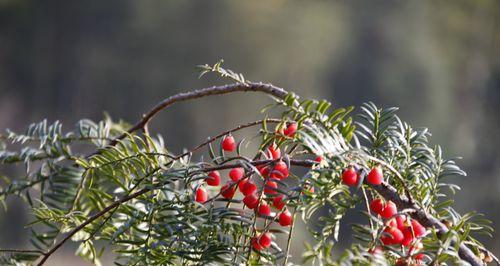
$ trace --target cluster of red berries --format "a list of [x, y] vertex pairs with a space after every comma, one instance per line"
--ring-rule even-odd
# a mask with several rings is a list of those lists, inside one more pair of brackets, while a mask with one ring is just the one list
[[[258, 165], [256, 167], [260, 175], [265, 181], [262, 191], [259, 191], [257, 184], [245, 173], [245, 169], [241, 167], [232, 168], [229, 172], [229, 180], [220, 188], [220, 195], [226, 199], [233, 199], [237, 189], [243, 194], [243, 204], [248, 208], [254, 210], [257, 216], [276, 221], [282, 226], [290, 226], [293, 221], [292, 215], [286, 207], [286, 196], [280, 193], [278, 188], [279, 186], [277, 181], [285, 180], [289, 175], [289, 167], [281, 158], [281, 149], [274, 143], [269, 146], [264, 154], [265, 158], [276, 161], [268, 165]], [[266, 231], [252, 237], [251, 242], [253, 249], [258, 250], [266, 249], [271, 245], [273, 236], [270, 232]], [[222, 149], [227, 152], [231, 152], [236, 150], [236, 144], [233, 136], [228, 135], [223, 138], [221, 143]], [[221, 183], [221, 174], [217, 171], [209, 172], [205, 181], [208, 186], [219, 186]], [[200, 186], [196, 191], [195, 196], [195, 200], [200, 203], [205, 203], [208, 199], [207, 193], [204, 187]], [[297, 124], [293, 121], [283, 130], [282, 134], [289, 137], [294, 137], [297, 129]], [[270, 207], [266, 199], [269, 199], [272, 204], [278, 211], [279, 215], [273, 215]]]
[[[354, 167], [355, 166], [350, 166], [342, 172], [342, 182], [347, 185], [350, 186], [354, 186], [358, 185], [362, 182], [361, 177], [359, 173]], [[383, 175], [382, 168], [379, 166], [375, 166], [375, 167], [371, 169], [371, 170], [366, 177], [366, 180], [369, 184], [374, 185], [378, 185], [382, 184], [384, 177], [383, 179]]]
[[[422, 243], [418, 240], [427, 233], [425, 227], [421, 225], [418, 221], [399, 214], [395, 203], [389, 200], [385, 201], [380, 198], [375, 198], [370, 204], [370, 211], [384, 219], [387, 219], [386, 225], [380, 238], [381, 243], [386, 246], [395, 245], [401, 245], [409, 248], [408, 252], [410, 255], [419, 252], [422, 248]], [[342, 181], [345, 185], [352, 186], [359, 186], [363, 181], [359, 173], [353, 166], [350, 166], [342, 172]], [[375, 166], [370, 171], [366, 177], [366, 183], [373, 185], [380, 185], [384, 180], [382, 169], [380, 166]], [[424, 257], [423, 253], [419, 253], [411, 257], [419, 262]], [[382, 247], [377, 247], [371, 251], [382, 251]]]
[[[370, 204], [370, 210], [374, 213], [387, 220], [386, 225], [380, 238], [381, 243], [386, 246], [395, 245], [401, 245], [409, 248], [409, 254], [413, 254], [420, 251], [422, 249], [422, 245], [419, 239], [426, 235], [427, 232], [425, 227], [416, 220], [401, 214], [396, 214], [398, 213], [396, 205], [391, 201], [384, 202], [381, 198], [376, 198]], [[419, 253], [413, 256], [413, 258], [418, 261], [423, 259], [423, 253]]]

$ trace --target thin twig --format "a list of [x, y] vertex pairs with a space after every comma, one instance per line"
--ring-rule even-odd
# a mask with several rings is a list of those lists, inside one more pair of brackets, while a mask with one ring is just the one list
[[290, 226], [291, 226], [288, 237], [287, 241], [286, 248], [285, 256], [283, 266], [287, 266], [286, 265], [288, 261], [289, 252], [291, 245], [291, 241], [294, 227], [295, 223], [295, 219], [296, 209], [294, 209], [292, 216], [292, 222]]
[[260, 124], [264, 122], [269, 123], [279, 123], [283, 120], [277, 119], [262, 119], [264, 120], [260, 120], [251, 122], [244, 124], [242, 124], [232, 129], [223, 132], [215, 136], [210, 138], [206, 141], [200, 144], [186, 152], [185, 152], [173, 158], [178, 158], [183, 157], [192, 153], [207, 145], [228, 134], [246, 128]]

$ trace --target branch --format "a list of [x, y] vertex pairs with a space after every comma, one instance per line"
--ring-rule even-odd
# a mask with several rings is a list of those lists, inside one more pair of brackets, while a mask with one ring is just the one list
[[[154, 116], [162, 110], [175, 103], [196, 99], [207, 96], [218, 95], [236, 92], [263, 92], [281, 99], [285, 97], [288, 92], [281, 88], [269, 84], [257, 83], [236, 83], [220, 86], [215, 86], [177, 94], [165, 99], [159, 103], [148, 112], [133, 126], [126, 132], [131, 133], [143, 128]], [[110, 142], [111, 147], [114, 145], [120, 140], [126, 137], [127, 133], [124, 133]]]

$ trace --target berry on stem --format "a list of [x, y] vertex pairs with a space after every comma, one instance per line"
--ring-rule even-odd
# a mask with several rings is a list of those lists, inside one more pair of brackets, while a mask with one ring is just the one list
[[406, 217], [403, 215], [397, 215], [395, 218], [397, 228], [401, 230], [402, 230], [406, 227], [405, 220], [406, 222]]
[[243, 194], [245, 184], [248, 182], [248, 178], [244, 178], [244, 179], [239, 180], [238, 187], [241, 193], [242, 192]]
[[238, 167], [236, 168], [232, 168], [229, 173], [229, 177], [230, 177], [232, 181], [236, 182], [243, 177], [245, 172], [243, 168], [242, 167]]
[[380, 239], [384, 245], [390, 245], [399, 244], [403, 241], [404, 237], [403, 233], [398, 229], [394, 227], [386, 227], [388, 228], [384, 229], [384, 234]]
[[382, 218], [388, 219], [395, 215], [397, 212], [397, 208], [394, 202], [390, 201], [387, 201], [384, 207], [384, 208], [380, 214]]
[[276, 163], [272, 172], [271, 175], [272, 178], [283, 180], [287, 178], [289, 176], [289, 172], [288, 167], [286, 163], [282, 161], [280, 161]]
[[267, 177], [267, 176], [269, 173], [269, 168], [268, 166], [260, 165], [261, 166], [257, 166], [257, 168], [259, 172], [262, 177]]
[[220, 184], [220, 175], [218, 171], [211, 171], [210, 173], [209, 171], [208, 178], [207, 177], [206, 181], [209, 186], [219, 186]]
[[291, 213], [286, 209], [279, 215], [279, 224], [282, 226], [288, 226], [292, 224], [293, 218]]
[[320, 163], [323, 161], [323, 157], [321, 156], [317, 156], [314, 160], [315, 162]]
[[374, 213], [378, 215], [380, 215], [384, 209], [384, 203], [382, 199], [378, 198], [376, 199], [374, 199], [370, 204], [370, 210]]
[[236, 148], [236, 144], [233, 136], [232, 135], [228, 135], [226, 136], [225, 136], [222, 142], [222, 149], [225, 151], [231, 152], [235, 150]]
[[425, 255], [424, 253], [419, 253], [415, 255], [414, 258], [414, 259], [419, 260], [420, 260], [424, 259]]
[[274, 142], [268, 147], [266, 157], [269, 159], [277, 159], [281, 157], [281, 152], [280, 150]]
[[259, 199], [256, 194], [250, 194], [246, 196], [245, 196], [243, 200], [243, 202], [249, 209], [253, 209], [257, 207], [259, 203]]
[[195, 200], [200, 203], [204, 203], [206, 202], [208, 198], [207, 193], [205, 189], [206, 188], [200, 187], [196, 190]]
[[272, 242], [272, 234], [270, 232], [266, 232], [259, 237], [259, 241], [258, 242], [261, 247], [265, 248], [269, 248]]
[[221, 187], [221, 194], [224, 198], [228, 199], [232, 199], [233, 198], [236, 191], [236, 186], [232, 186], [230, 183], [226, 183], [225, 185]]
[[248, 195], [253, 193], [257, 190], [257, 186], [252, 181], [248, 181], [243, 185], [243, 189], [242, 191], [243, 195], [247, 196]]
[[260, 203], [258, 210], [259, 215], [262, 216], [270, 216], [271, 214], [271, 210], [269, 205], [264, 201]]
[[414, 233], [416, 237], [421, 237], [425, 235], [426, 235], [427, 232], [424, 226], [421, 225], [417, 220], [413, 219], [411, 221], [411, 225]]
[[414, 236], [412, 228], [409, 225], [402, 230], [404, 238], [403, 239], [401, 243], [404, 246], [410, 246], [414, 239]]
[[254, 237], [251, 240], [251, 242], [253, 249], [258, 251], [263, 249], [263, 248], [259, 243], [259, 242], [258, 238]]
[[367, 182], [370, 184], [375, 185], [379, 185], [381, 184], [383, 180], [383, 176], [382, 169], [380, 166], [377, 166], [373, 168], [372, 169], [367, 176]]
[[356, 185], [358, 181], [358, 177], [357, 173], [354, 168], [355, 167], [350, 166], [342, 172], [342, 179], [343, 183], [349, 186], [354, 186]]
[[298, 126], [296, 122], [290, 122], [287, 127], [284, 131], [283, 134], [289, 137], [294, 137], [297, 130]]
[[272, 181], [267, 181], [264, 190], [264, 192], [268, 194], [275, 194], [277, 193], [276, 189], [278, 188], [278, 184], [276, 182]]
[[276, 209], [281, 210], [282, 210], [285, 205], [284, 199], [284, 195], [280, 195], [274, 198], [273, 199], [273, 205]]

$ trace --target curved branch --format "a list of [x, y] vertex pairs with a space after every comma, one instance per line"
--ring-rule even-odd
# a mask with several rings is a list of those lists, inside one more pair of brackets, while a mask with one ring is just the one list
[[[289, 93], [283, 89], [270, 84], [258, 83], [236, 83], [220, 86], [215, 86], [177, 94], [165, 99], [152, 108], [149, 112], [145, 113], [141, 119], [127, 131], [129, 134], [143, 128], [154, 116], [162, 110], [175, 103], [199, 98], [207, 96], [218, 95], [236, 92], [262, 92], [282, 99]], [[110, 142], [111, 147], [114, 145], [120, 140], [126, 137], [127, 133], [124, 133]]]

